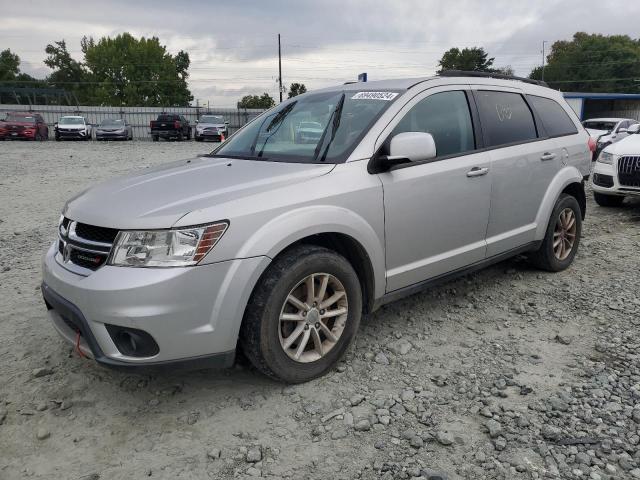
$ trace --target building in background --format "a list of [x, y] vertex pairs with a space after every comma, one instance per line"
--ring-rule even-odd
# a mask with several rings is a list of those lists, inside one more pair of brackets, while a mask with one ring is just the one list
[[606, 117], [623, 118], [632, 118], [640, 121], [640, 94], [602, 93], [592, 93], [566, 92], [562, 94], [566, 100], [582, 121], [591, 118], [602, 118]]

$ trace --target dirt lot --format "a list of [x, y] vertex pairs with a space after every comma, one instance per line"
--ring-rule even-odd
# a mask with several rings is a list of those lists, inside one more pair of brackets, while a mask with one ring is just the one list
[[538, 273], [519, 258], [393, 304], [364, 319], [357, 342], [343, 363], [325, 378], [290, 388], [269, 380], [244, 366], [225, 371], [136, 375], [107, 370], [75, 355], [50, 327], [39, 290], [41, 255], [54, 237], [57, 220], [65, 199], [90, 185], [114, 175], [207, 151], [209, 146], [197, 143], [0, 143], [0, 479], [185, 479], [254, 477], [302, 479], [385, 479], [574, 478], [579, 479], [640, 478], [640, 201], [615, 210], [598, 207], [590, 200], [579, 254], [573, 267], [561, 274]]

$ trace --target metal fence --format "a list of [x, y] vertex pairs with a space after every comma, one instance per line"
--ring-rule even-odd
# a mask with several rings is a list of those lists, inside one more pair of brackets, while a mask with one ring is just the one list
[[150, 121], [156, 119], [160, 113], [170, 113], [184, 115], [194, 128], [195, 122], [202, 114], [222, 115], [229, 124], [229, 134], [233, 133], [264, 111], [259, 109], [209, 108], [203, 107], [117, 107], [79, 106], [75, 107], [52, 105], [12, 105], [0, 104], [0, 119], [5, 117], [7, 112], [20, 111], [29, 111], [42, 114], [49, 127], [49, 135], [53, 138], [53, 127], [60, 117], [66, 115], [83, 115], [90, 124], [97, 125], [107, 118], [122, 118], [132, 125], [134, 138], [150, 140]]

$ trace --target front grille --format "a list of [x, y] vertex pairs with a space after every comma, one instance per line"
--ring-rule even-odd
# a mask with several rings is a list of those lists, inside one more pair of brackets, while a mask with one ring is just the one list
[[81, 223], [77, 223], [75, 229], [76, 235], [81, 238], [92, 241], [112, 244], [115, 240], [119, 230], [103, 227], [99, 227]]
[[618, 177], [620, 185], [631, 187], [640, 188], [640, 156], [623, 156], [618, 161]]
[[605, 175], [594, 173], [593, 179], [593, 183], [598, 186], [606, 188], [611, 188], [614, 184], [613, 177], [609, 175]]
[[58, 250], [62, 259], [62, 263], [74, 265], [83, 269], [96, 270], [105, 264], [109, 255], [113, 244], [118, 233], [117, 229], [95, 226], [77, 222], [64, 218], [60, 225]]

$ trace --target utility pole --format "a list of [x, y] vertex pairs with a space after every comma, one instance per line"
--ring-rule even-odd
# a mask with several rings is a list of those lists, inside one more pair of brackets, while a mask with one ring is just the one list
[[543, 40], [542, 45], [542, 63], [541, 80], [544, 81], [545, 65], [546, 58], [545, 53], [545, 46], [547, 42]]
[[280, 104], [283, 100], [282, 85], [282, 75], [281, 54], [281, 36], [282, 35], [278, 34], [278, 52], [279, 74], [279, 98]]

